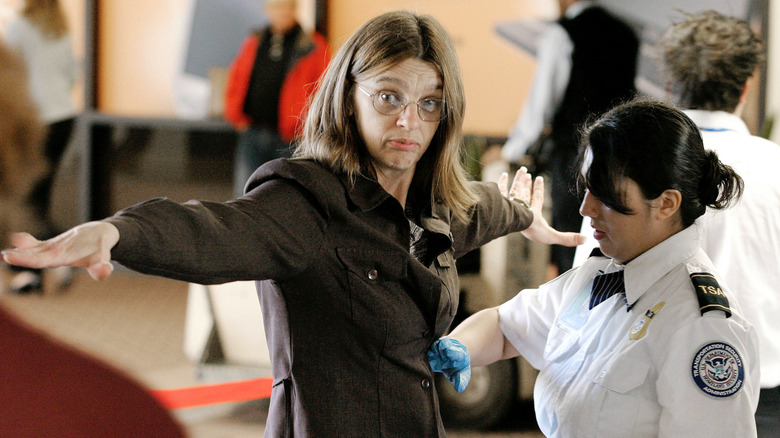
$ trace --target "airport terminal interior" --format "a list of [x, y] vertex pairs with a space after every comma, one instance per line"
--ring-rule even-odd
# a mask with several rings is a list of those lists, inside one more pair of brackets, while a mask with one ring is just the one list
[[[222, 117], [225, 73], [246, 32], [263, 23], [262, 0], [231, 1], [215, 0], [61, 0], [74, 36], [74, 50], [82, 68], [74, 95], [80, 110], [75, 134], [58, 168], [50, 212], [62, 230], [82, 222], [107, 217], [122, 208], [161, 195], [182, 202], [192, 199], [223, 201], [231, 199], [236, 132]], [[270, 365], [263, 363], [264, 337], [255, 336], [259, 319], [246, 324], [230, 320], [232, 302], [223, 302], [228, 316], [218, 314], [219, 294], [197, 290], [185, 282], [143, 275], [118, 265], [110, 279], [95, 282], [84, 270], [76, 270], [68, 287], [57, 287], [57, 276], [64, 272], [46, 271], [43, 294], [19, 295], [7, 293], [7, 282], [11, 274], [5, 269], [0, 302], [37, 330], [108, 363], [150, 389], [161, 390], [186, 388], [270, 376]], [[322, 30], [334, 50], [366, 19], [392, 8], [409, 9], [436, 15], [453, 35], [466, 87], [467, 113], [463, 133], [480, 142], [503, 141], [516, 120], [534, 74], [534, 47], [540, 24], [556, 17], [556, 0], [490, 0], [486, 2], [426, 0], [298, 0], [299, 19], [305, 27]], [[496, 245], [470, 271], [464, 274], [463, 288], [473, 290], [493, 290], [491, 297], [472, 297], [463, 302], [469, 311], [500, 302], [519, 288], [536, 286], [547, 279], [545, 249], [517, 244], [518, 237]], [[262, 436], [269, 400], [230, 401], [171, 410], [192, 438]], [[631, 16], [652, 35], [654, 17], [668, 18], [677, 7], [716, 3], [764, 27], [780, 18], [780, 11], [768, 8], [769, 0], [705, 2], [688, 1], [604, 0], [610, 6]], [[534, 372], [517, 363], [518, 394], [512, 394], [511, 414], [484, 430], [458, 424], [447, 431], [454, 438], [499, 437], [539, 438], [530, 393]], [[766, 80], [780, 56], [769, 56], [769, 68], [762, 71], [744, 116], [755, 133], [767, 127], [780, 103], [780, 85]], [[260, 315], [259, 303], [251, 290], [238, 305], [245, 314]], [[643, 64], [641, 84], [648, 93], [659, 89], [648, 64]], [[0, 0], [0, 27], [22, 1]], [[505, 263], [523, 256], [534, 266], [520, 273]], [[214, 347], [216, 333], [231, 338]], [[647, 4], [658, 6], [646, 12]]]

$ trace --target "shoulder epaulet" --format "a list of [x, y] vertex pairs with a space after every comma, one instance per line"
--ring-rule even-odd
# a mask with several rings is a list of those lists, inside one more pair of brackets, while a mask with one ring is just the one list
[[731, 317], [731, 310], [729, 304], [728, 298], [722, 290], [714, 276], [709, 273], [702, 272], [698, 273], [691, 273], [690, 278], [696, 291], [702, 316], [708, 311], [719, 310], [724, 311], [727, 317]]

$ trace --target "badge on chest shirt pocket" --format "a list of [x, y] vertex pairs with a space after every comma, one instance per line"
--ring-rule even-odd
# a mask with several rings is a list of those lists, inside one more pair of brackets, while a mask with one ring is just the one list
[[346, 248], [337, 248], [338, 257], [346, 271], [349, 291], [350, 315], [352, 319], [360, 319], [367, 318], [375, 320], [383, 320], [389, 317], [397, 304], [401, 291], [401, 280], [407, 276], [407, 257], [404, 253], [380, 250], [365, 250]]

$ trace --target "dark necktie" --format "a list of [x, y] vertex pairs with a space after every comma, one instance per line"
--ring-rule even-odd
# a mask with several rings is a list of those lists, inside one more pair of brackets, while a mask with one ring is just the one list
[[594, 280], [590, 300], [589, 309], [592, 309], [605, 300], [616, 293], [625, 292], [624, 279], [624, 270], [619, 271], [607, 274], [597, 275]]

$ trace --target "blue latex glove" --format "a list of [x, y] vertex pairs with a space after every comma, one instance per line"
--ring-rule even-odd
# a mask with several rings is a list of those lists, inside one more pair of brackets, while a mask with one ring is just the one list
[[440, 338], [433, 343], [427, 352], [428, 360], [433, 371], [438, 372], [442, 372], [454, 386], [457, 392], [463, 392], [466, 388], [469, 382], [471, 375], [470, 356], [466, 347], [460, 342], [451, 338]]

